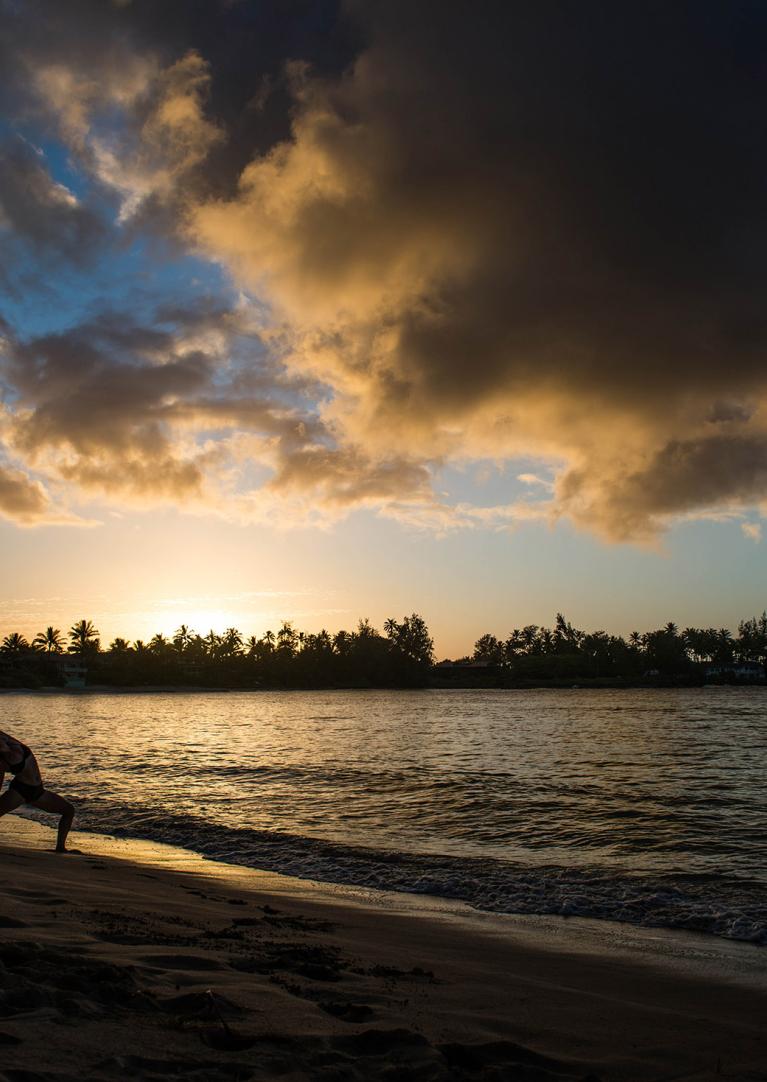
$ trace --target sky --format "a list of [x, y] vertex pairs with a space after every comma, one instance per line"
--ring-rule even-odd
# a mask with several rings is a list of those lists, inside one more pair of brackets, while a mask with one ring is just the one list
[[438, 656], [462, 656], [482, 633], [552, 622], [558, 610], [579, 627], [623, 633], [664, 625], [735, 626], [767, 605], [762, 531], [767, 499], [765, 119], [767, 11], [757, 3], [452, 2], [431, 5], [381, 0], [0, 0], [0, 591], [0, 635], [92, 618], [104, 637], [146, 638], [186, 623], [203, 633], [234, 625], [257, 636], [286, 619], [311, 632], [421, 612], [435, 637]]

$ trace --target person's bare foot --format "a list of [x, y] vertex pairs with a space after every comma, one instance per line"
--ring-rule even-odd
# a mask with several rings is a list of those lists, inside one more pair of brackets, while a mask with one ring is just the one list
[[71, 854], [82, 855], [82, 851], [78, 849], [68, 848], [56, 848], [53, 850], [55, 853], [66, 854]]

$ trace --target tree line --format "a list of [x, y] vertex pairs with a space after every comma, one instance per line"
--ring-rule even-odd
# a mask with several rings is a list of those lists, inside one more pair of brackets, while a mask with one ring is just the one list
[[680, 628], [671, 621], [659, 629], [641, 633], [635, 630], [626, 638], [609, 634], [605, 631], [585, 632], [574, 627], [559, 613], [553, 628], [531, 625], [515, 629], [503, 640], [489, 633], [481, 636], [475, 644], [471, 660], [476, 663], [484, 663], [520, 677], [618, 677], [634, 679], [650, 675], [695, 677], [705, 668], [727, 669], [748, 662], [767, 664], [767, 614], [741, 621], [736, 636], [727, 628]]
[[88, 683], [121, 686], [147, 685], [253, 687], [424, 686], [428, 681], [433, 661], [433, 641], [423, 617], [415, 613], [400, 620], [388, 618], [381, 633], [363, 618], [353, 631], [307, 633], [297, 629], [286, 620], [276, 633], [268, 629], [261, 637], [243, 635], [236, 627], [201, 635], [183, 623], [170, 638], [158, 632], [149, 641], [115, 638], [104, 650], [98, 630], [91, 620], [80, 619], [65, 633], [51, 625], [29, 641], [17, 631], [6, 636], [0, 645], [0, 686], [45, 686], [65, 683], [72, 661], [86, 670]]
[[352, 631], [305, 633], [286, 620], [277, 631], [246, 637], [236, 627], [201, 635], [183, 623], [171, 637], [158, 633], [147, 641], [116, 638], [103, 648], [99, 631], [89, 619], [78, 620], [66, 634], [51, 625], [29, 641], [17, 631], [5, 636], [0, 645], [0, 687], [56, 686], [67, 682], [66, 668], [74, 663], [87, 670], [87, 683], [117, 686], [152, 686], [273, 687], [277, 688], [471, 686], [518, 686], [586, 680], [634, 684], [654, 682], [702, 683], [712, 667], [722, 670], [722, 679], [727, 679], [727, 669], [748, 661], [767, 666], [767, 613], [739, 622], [737, 636], [725, 628], [679, 628], [674, 622], [645, 633], [634, 631], [626, 638], [602, 631], [588, 632], [577, 629], [559, 613], [553, 627], [533, 625], [513, 629], [504, 640], [488, 633], [477, 639], [472, 654], [457, 662], [435, 666], [433, 641], [423, 617], [415, 613], [400, 620], [388, 619], [380, 632], [363, 618]]

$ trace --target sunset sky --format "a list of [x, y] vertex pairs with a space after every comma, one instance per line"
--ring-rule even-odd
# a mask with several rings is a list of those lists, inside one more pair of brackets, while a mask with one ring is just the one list
[[0, 635], [92, 618], [105, 639], [234, 626], [257, 636], [286, 618], [313, 632], [420, 611], [433, 631], [439, 656], [465, 654], [479, 635], [565, 616], [580, 627], [625, 633], [666, 623], [731, 626], [766, 607], [762, 516], [767, 508], [766, 197], [767, 8], [748, 2], [415, 3], [411, 0], [0, 0], [0, 539]]

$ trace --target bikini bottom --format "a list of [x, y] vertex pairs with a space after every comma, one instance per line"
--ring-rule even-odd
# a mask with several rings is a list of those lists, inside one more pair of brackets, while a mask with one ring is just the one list
[[20, 781], [18, 778], [14, 778], [9, 785], [9, 790], [14, 790], [28, 803], [36, 801], [44, 793], [44, 786], [41, 784], [31, 784]]

